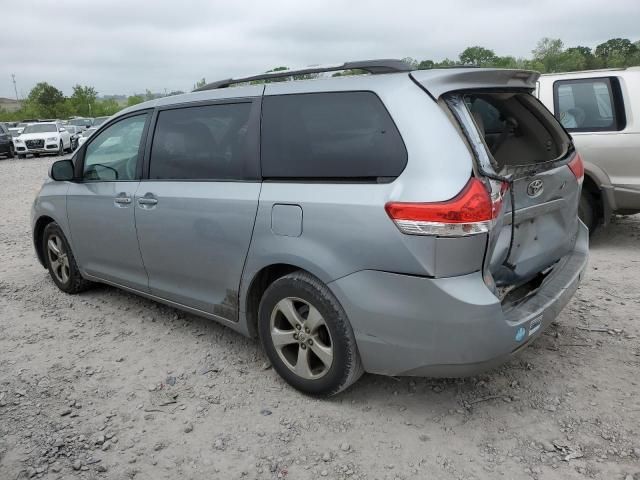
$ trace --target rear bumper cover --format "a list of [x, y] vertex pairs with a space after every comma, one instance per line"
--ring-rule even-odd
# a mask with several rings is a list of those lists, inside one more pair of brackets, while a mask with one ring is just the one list
[[559, 261], [534, 294], [517, 306], [507, 310], [486, 286], [480, 272], [456, 277], [433, 279], [369, 270], [357, 272], [330, 283], [329, 286], [341, 303], [351, 322], [365, 370], [373, 374], [452, 377], [472, 375], [500, 364], [537, 337], [554, 320], [576, 291], [588, 261], [588, 231], [580, 221], [574, 250]]

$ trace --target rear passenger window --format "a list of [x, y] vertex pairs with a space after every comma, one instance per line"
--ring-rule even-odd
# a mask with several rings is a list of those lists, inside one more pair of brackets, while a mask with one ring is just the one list
[[151, 150], [149, 179], [189, 179], [196, 180], [241, 179], [247, 178], [247, 165], [250, 160], [251, 151], [246, 140], [252, 103], [243, 103], [223, 104], [163, 110], [159, 113]]
[[269, 178], [366, 179], [381, 177], [397, 177], [407, 164], [407, 152], [399, 133], [389, 114], [379, 98], [373, 92], [336, 92], [329, 93], [295, 94], [263, 97], [261, 155], [263, 177]]
[[617, 87], [617, 82], [614, 86], [609, 78], [586, 79], [559, 81], [554, 82], [554, 108], [556, 117], [565, 128], [570, 131], [596, 131], [619, 130], [623, 128], [625, 123], [624, 114], [622, 107], [616, 108], [616, 93], [612, 87]]

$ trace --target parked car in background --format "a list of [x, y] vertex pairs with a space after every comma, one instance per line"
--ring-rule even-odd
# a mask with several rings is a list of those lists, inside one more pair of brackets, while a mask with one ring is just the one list
[[23, 128], [18, 129], [16, 128], [9, 128], [8, 130], [12, 138], [12, 142], [14, 147], [14, 153], [17, 151], [15, 142], [16, 138], [20, 135], [23, 129]]
[[100, 116], [102, 117], [98, 117], [94, 118], [92, 125], [92, 126], [97, 127], [101, 125], [103, 123], [109, 118], [111, 117], [107, 116]]
[[11, 158], [15, 157], [14, 156], [14, 146], [11, 133], [5, 124], [0, 124], [0, 156]]
[[26, 126], [22, 134], [14, 139], [17, 154], [19, 158], [24, 158], [28, 154], [32, 154], [37, 157], [41, 154], [46, 154], [63, 155], [65, 150], [71, 150], [71, 141], [69, 132], [63, 127], [57, 123], [41, 123], [34, 123]]
[[550, 109], [573, 138], [585, 164], [585, 177], [580, 205], [580, 217], [592, 232], [600, 222], [608, 223], [612, 213], [631, 214], [640, 212], [640, 67], [586, 71], [542, 75], [539, 80], [538, 97]]
[[91, 127], [83, 131], [78, 138], [78, 147], [82, 146], [91, 135], [97, 131], [97, 127]]
[[77, 118], [73, 118], [68, 121], [68, 124], [71, 125], [77, 126], [85, 130], [91, 127], [93, 123], [93, 118], [78, 117]]
[[[577, 215], [583, 175], [582, 163], [567, 132], [532, 94], [539, 75], [532, 71], [460, 68], [415, 71], [400, 60], [377, 60], [213, 82], [192, 93], [161, 98], [124, 109], [93, 134], [70, 160], [56, 161], [31, 211], [34, 242], [38, 257], [62, 292], [79, 293], [93, 281], [111, 284], [220, 322], [247, 335], [258, 336], [275, 370], [292, 386], [310, 394], [332, 395], [346, 388], [365, 371], [387, 375], [466, 376], [504, 362], [543, 332], [576, 291], [588, 257], [588, 231]], [[350, 69], [366, 70], [371, 74], [229, 87], [233, 84]]]
[[10, 127], [9, 130], [12, 134], [14, 133], [21, 134], [24, 129], [28, 124], [29, 123], [23, 122], [19, 122], [21, 123], [17, 123], [15, 127]]
[[63, 127], [69, 132], [71, 141], [71, 146], [72, 150], [75, 150], [78, 146], [80, 136], [81, 138], [82, 133], [82, 129], [77, 126], [68, 124]]

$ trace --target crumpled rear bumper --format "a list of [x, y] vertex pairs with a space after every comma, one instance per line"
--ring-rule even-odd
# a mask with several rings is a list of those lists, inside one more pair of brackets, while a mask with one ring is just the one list
[[553, 270], [544, 280], [536, 292], [514, 307], [503, 307], [500, 301], [486, 286], [480, 272], [462, 276], [434, 279], [369, 270], [357, 272], [332, 282], [328, 285], [341, 303], [351, 322], [365, 370], [374, 374], [451, 377], [472, 375], [500, 364], [541, 334], [567, 304], [577, 289], [588, 262], [588, 229], [579, 221], [579, 229], [574, 249], [557, 262]]

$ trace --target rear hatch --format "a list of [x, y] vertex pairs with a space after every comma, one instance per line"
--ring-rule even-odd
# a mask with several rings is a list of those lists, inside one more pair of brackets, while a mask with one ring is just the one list
[[474, 69], [449, 69], [412, 72], [413, 80], [429, 93], [457, 123], [475, 157], [475, 175], [483, 180], [494, 198], [502, 196], [500, 209], [489, 232], [484, 264], [485, 283], [502, 299], [515, 290], [531, 291], [520, 287], [528, 284], [533, 288], [550, 272], [557, 261], [573, 249], [578, 229], [578, 208], [582, 179], [582, 163], [574, 149], [571, 139], [549, 111], [532, 95], [538, 75], [534, 72], [514, 70]]

